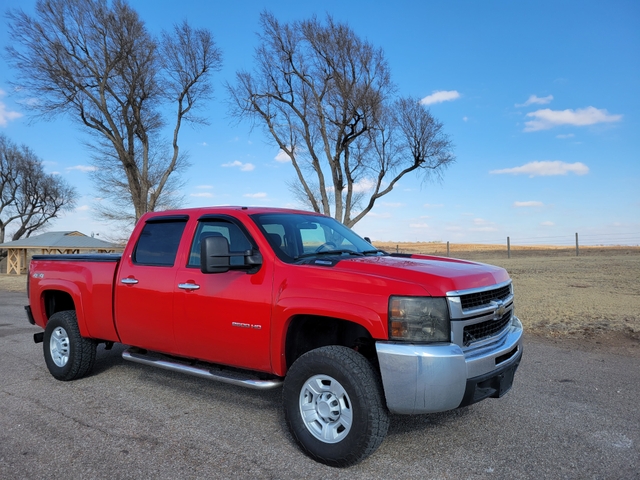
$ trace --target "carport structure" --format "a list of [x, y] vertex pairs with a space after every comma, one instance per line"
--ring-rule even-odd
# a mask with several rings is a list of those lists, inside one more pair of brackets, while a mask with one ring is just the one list
[[28, 262], [28, 250], [35, 250], [42, 254], [60, 254], [101, 253], [110, 253], [121, 252], [123, 247], [88, 236], [76, 231], [47, 232], [37, 236], [0, 244], [0, 249], [8, 249], [7, 264], [7, 274], [13, 274], [17, 275], [26, 273]]

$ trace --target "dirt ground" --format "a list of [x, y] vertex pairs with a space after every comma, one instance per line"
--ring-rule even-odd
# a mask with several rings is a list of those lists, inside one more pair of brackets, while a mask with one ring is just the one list
[[8, 275], [4, 273], [0, 275], [0, 290], [11, 291], [22, 291], [26, 292], [26, 275]]
[[[640, 247], [581, 247], [579, 256], [575, 256], [575, 249], [559, 248], [517, 248], [511, 250], [511, 258], [507, 258], [506, 247], [496, 249], [466, 245], [464, 251], [457, 245], [450, 248], [450, 256], [498, 265], [508, 270], [513, 280], [516, 299], [516, 313], [523, 323], [528, 334], [547, 338], [551, 342], [575, 343], [577, 348], [596, 349], [617, 349], [620, 353], [640, 355]], [[406, 253], [446, 254], [446, 244], [376, 244], [377, 247], [393, 252], [397, 250]], [[25, 291], [26, 276], [0, 274], [0, 290]]]

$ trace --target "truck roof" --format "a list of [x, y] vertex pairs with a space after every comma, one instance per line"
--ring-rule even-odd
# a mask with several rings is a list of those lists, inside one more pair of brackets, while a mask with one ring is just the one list
[[159, 216], [164, 216], [192, 214], [198, 215], [209, 214], [233, 214], [237, 212], [241, 212], [246, 215], [256, 214], [275, 213], [297, 214], [320, 215], [319, 213], [301, 210], [271, 207], [249, 206], [212, 206], [210, 207], [200, 207], [150, 212], [144, 215], [141, 219], [151, 218]]

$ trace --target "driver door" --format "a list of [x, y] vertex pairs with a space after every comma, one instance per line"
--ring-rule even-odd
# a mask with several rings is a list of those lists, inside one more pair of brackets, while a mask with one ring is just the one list
[[199, 220], [192, 242], [187, 264], [177, 271], [174, 313], [174, 329], [177, 347], [183, 355], [215, 363], [226, 364], [255, 370], [270, 371], [270, 326], [273, 268], [270, 263], [261, 265], [257, 271], [232, 268], [244, 265], [244, 256], [234, 256], [230, 258], [231, 268], [228, 272], [203, 274], [200, 269], [200, 249], [201, 239], [212, 235], [225, 237], [229, 243], [231, 254], [258, 248], [243, 226], [229, 217], [207, 217]]

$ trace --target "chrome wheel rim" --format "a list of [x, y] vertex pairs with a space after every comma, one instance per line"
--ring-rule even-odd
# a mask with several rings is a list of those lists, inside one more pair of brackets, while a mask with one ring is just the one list
[[341, 442], [348, 434], [352, 425], [353, 417], [352, 404], [346, 391], [338, 381], [327, 375], [315, 375], [307, 380], [302, 387], [299, 399], [300, 411], [304, 425], [312, 435], [322, 442], [331, 444]]
[[65, 329], [61, 327], [58, 327], [53, 330], [50, 340], [50, 351], [51, 357], [56, 366], [60, 367], [64, 367], [67, 363], [69, 359], [70, 349], [70, 344], [69, 337]]

